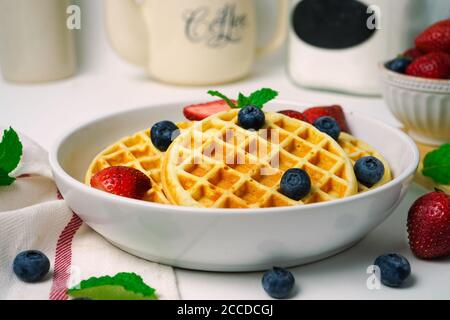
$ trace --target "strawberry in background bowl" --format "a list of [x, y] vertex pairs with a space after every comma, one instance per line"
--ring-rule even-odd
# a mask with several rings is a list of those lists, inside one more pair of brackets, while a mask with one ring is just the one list
[[396, 58], [380, 65], [384, 99], [392, 112], [403, 125], [408, 132], [416, 141], [430, 145], [440, 145], [450, 141], [450, 18], [436, 23], [426, 29], [416, 37], [413, 48], [408, 49]]

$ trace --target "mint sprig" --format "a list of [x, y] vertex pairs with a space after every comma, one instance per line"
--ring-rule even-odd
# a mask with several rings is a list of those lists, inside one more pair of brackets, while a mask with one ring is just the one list
[[213, 90], [209, 90], [208, 93], [209, 94], [212, 96], [218, 97], [225, 101], [231, 108], [237, 108], [233, 101], [223, 94], [218, 91]]
[[423, 164], [424, 164], [422, 172], [424, 176], [429, 177], [439, 184], [448, 185], [450, 184], [450, 144], [443, 144], [440, 148], [429, 153], [425, 156]]
[[92, 277], [86, 280], [81, 281], [79, 285], [67, 290], [68, 295], [75, 298], [78, 297], [89, 298], [95, 300], [157, 300], [156, 290], [144, 283], [142, 277], [134, 273], [121, 272], [113, 276]]
[[232, 100], [223, 94], [218, 91], [213, 90], [209, 90], [208, 93], [212, 96], [218, 97], [222, 99], [232, 108], [243, 108], [249, 105], [252, 105], [260, 109], [268, 102], [272, 100], [278, 96], [278, 92], [272, 89], [268, 88], [264, 88], [254, 92], [249, 95], [251, 96], [246, 96], [242, 93], [239, 93], [236, 105]]
[[10, 127], [9, 129], [4, 131], [2, 139], [0, 143], [0, 186], [4, 186], [11, 185], [15, 180], [15, 178], [8, 176], [18, 165], [22, 157], [23, 147], [20, 141], [19, 137], [15, 131]]

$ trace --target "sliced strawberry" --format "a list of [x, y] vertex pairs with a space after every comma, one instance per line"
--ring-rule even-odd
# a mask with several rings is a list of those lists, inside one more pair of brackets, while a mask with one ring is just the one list
[[301, 112], [293, 110], [282, 110], [277, 112], [280, 113], [292, 118], [303, 121], [307, 122], [307, 120], [305, 116]]
[[425, 54], [418, 49], [416, 48], [411, 48], [407, 50], [402, 54], [402, 56], [410, 58], [413, 60], [414, 60], [424, 55]]
[[[221, 112], [230, 110], [230, 106], [223, 100], [219, 100], [206, 103], [187, 106], [183, 109], [184, 116], [189, 120], [194, 121], [199, 121], [204, 119], [210, 116]], [[233, 103], [237, 103], [234, 100]]]
[[304, 111], [303, 114], [306, 118], [308, 122], [312, 124], [319, 118], [326, 116], [332, 117], [337, 121], [339, 125], [341, 130], [345, 132], [350, 133], [350, 132], [343, 110], [341, 106], [337, 105], [330, 106], [322, 106], [310, 108]]
[[95, 174], [91, 179], [90, 183], [92, 187], [106, 192], [125, 197], [137, 199], [142, 199], [145, 194], [151, 187], [151, 181], [145, 174], [138, 170], [130, 167], [120, 166], [116, 166], [112, 167], [109, 167], [102, 170]]

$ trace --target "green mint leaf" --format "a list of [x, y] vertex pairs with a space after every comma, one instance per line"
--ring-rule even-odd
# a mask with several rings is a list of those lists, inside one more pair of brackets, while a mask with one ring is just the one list
[[437, 183], [445, 185], [450, 185], [450, 144], [443, 144], [440, 148], [429, 153], [425, 156], [424, 160], [423, 175], [431, 178]]
[[12, 128], [8, 128], [10, 129], [4, 131], [2, 139], [0, 143], [0, 168], [3, 172], [8, 173], [12, 172], [18, 165], [20, 161], [22, 155], [23, 147], [17, 134]]
[[269, 88], [264, 88], [254, 92], [248, 97], [241, 93], [239, 93], [237, 101], [237, 105], [230, 99], [218, 91], [210, 90], [207, 92], [212, 96], [218, 97], [227, 102], [228, 105], [232, 108], [243, 108], [249, 105], [252, 105], [260, 109], [263, 108], [264, 104], [272, 100], [278, 96], [278, 92]]
[[7, 186], [12, 184], [15, 180], [15, 178], [9, 176], [9, 173], [13, 171], [18, 165], [20, 161], [22, 155], [22, 151], [23, 147], [17, 134], [12, 128], [8, 128], [10, 129], [4, 131], [2, 139], [0, 143], [0, 186]]
[[8, 186], [12, 184], [15, 180], [15, 178], [11, 177], [9, 177], [8, 173], [7, 173], [0, 169], [0, 186]]
[[252, 93], [249, 98], [251, 104], [259, 108], [261, 108], [268, 102], [272, 100], [278, 96], [278, 92], [269, 88], [264, 88], [259, 90]]
[[240, 108], [243, 108], [249, 105], [250, 103], [250, 99], [241, 93], [239, 93], [238, 100], [237, 99], [238, 106], [236, 107]]
[[208, 93], [209, 95], [221, 98], [222, 99], [232, 108], [237, 108], [237, 107], [233, 102], [233, 101], [223, 94], [218, 91], [213, 90], [209, 90]]
[[157, 300], [158, 298], [155, 292], [155, 289], [144, 283], [142, 277], [134, 273], [127, 273], [123, 272], [112, 276], [92, 277], [86, 280], [81, 281], [79, 285], [67, 290], [68, 294], [72, 297], [83, 297], [95, 300]]

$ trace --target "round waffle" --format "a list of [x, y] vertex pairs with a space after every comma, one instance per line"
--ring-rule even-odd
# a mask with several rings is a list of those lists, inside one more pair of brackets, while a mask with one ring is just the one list
[[[358, 188], [351, 161], [336, 141], [307, 123], [277, 113], [267, 112], [265, 127], [257, 132], [243, 129], [237, 125], [238, 110], [233, 110], [212, 116], [195, 124], [175, 139], [165, 154], [162, 170], [162, 180], [164, 191], [170, 202], [180, 205], [197, 207], [240, 208], [275, 207], [315, 203], [342, 198], [355, 194]], [[291, 168], [301, 168], [309, 173], [312, 183], [312, 189], [309, 195], [300, 201], [293, 200], [280, 193], [280, 181], [284, 172]]]
[[[153, 146], [150, 136], [150, 129], [147, 129], [130, 136], [124, 138], [110, 146], [97, 155], [91, 163], [85, 177], [85, 184], [90, 185], [91, 177], [100, 171], [108, 167], [115, 166], [125, 166], [134, 168], [140, 170], [150, 178], [152, 185], [151, 189], [144, 196], [143, 200], [157, 203], [168, 204], [170, 203], [164, 193], [161, 184], [161, 164], [163, 153]], [[191, 126], [191, 123], [187, 122], [183, 123], [176, 124], [182, 131]]]
[[356, 138], [349, 134], [342, 132], [339, 137], [338, 142], [339, 144], [349, 157], [354, 165], [356, 161], [363, 157], [372, 156], [378, 159], [383, 163], [385, 170], [384, 176], [382, 178], [379, 182], [370, 188], [358, 183], [358, 191], [359, 193], [374, 189], [392, 180], [392, 175], [391, 170], [389, 164], [385, 158], [375, 149], [366, 143]]

